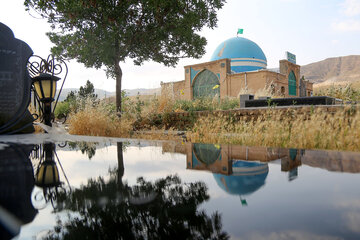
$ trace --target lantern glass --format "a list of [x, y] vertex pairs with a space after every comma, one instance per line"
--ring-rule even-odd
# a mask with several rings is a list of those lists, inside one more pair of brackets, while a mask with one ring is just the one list
[[55, 162], [49, 162], [51, 163], [44, 162], [40, 167], [38, 173], [36, 177], [36, 185], [41, 186], [56, 186], [60, 184], [60, 181], [59, 174], [57, 166]]
[[55, 97], [57, 81], [61, 79], [57, 77], [46, 73], [42, 73], [37, 76], [33, 78], [33, 82], [35, 89], [36, 93], [39, 97], [41, 101], [53, 101]]
[[[49, 79], [50, 80], [43, 80], [34, 82], [35, 89], [40, 99], [46, 99], [44, 98], [54, 99], [56, 91], [56, 81], [53, 81]], [[42, 87], [42, 92], [41, 90]]]

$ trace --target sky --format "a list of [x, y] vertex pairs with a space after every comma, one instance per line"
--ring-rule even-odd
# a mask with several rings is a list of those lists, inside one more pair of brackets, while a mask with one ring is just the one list
[[[181, 59], [175, 68], [169, 67], [153, 62], [146, 62], [140, 66], [134, 66], [131, 59], [127, 59], [125, 63], [120, 63], [123, 72], [122, 89], [151, 88], [160, 87], [160, 82], [179, 81], [184, 79], [184, 66], [209, 61], [212, 54], [218, 45], [227, 39], [235, 37], [238, 28], [244, 29], [243, 36], [255, 42], [261, 47], [267, 58], [269, 68], [277, 68], [280, 60], [285, 58], [285, 50], [295, 54], [299, 65], [304, 65], [333, 57], [352, 55], [360, 55], [360, 0], [227, 0], [223, 8], [218, 11], [218, 26], [213, 29], [204, 28], [199, 34], [207, 39], [206, 54], [200, 59]], [[23, 40], [30, 46], [35, 54], [45, 58], [49, 55], [52, 44], [44, 33], [51, 31], [50, 27], [45, 19], [35, 18], [25, 11], [22, 0], [1, 0], [2, 5], [0, 9], [0, 21], [12, 29], [16, 38]], [[115, 80], [106, 78], [105, 71], [86, 68], [74, 60], [68, 63], [69, 74], [63, 88], [78, 88], [84, 85], [88, 79], [94, 84], [95, 88], [103, 89], [109, 91], [115, 91]]]

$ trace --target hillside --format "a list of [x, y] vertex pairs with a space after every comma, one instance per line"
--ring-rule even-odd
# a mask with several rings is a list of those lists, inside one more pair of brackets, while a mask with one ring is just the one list
[[348, 56], [330, 58], [317, 62], [302, 66], [301, 69], [301, 75], [304, 75], [306, 79], [307, 79], [314, 83], [325, 83], [348, 82], [355, 82], [360, 80], [360, 55], [352, 55]]
[[[160, 94], [161, 90], [160, 88], [150, 89], [138, 88], [140, 89], [124, 89], [124, 91], [126, 91], [127, 96], [136, 96], [137, 94], [142, 95], [156, 95]], [[99, 99], [108, 98], [114, 96], [115, 96], [115, 92], [110, 92], [100, 89], [95, 89], [95, 94], [97, 94]], [[80, 89], [72, 88], [64, 88], [62, 91], [59, 101], [63, 101], [66, 97], [70, 91], [77, 91]]]

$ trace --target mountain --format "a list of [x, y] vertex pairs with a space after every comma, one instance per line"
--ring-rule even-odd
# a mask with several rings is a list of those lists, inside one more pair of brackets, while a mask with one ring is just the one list
[[[100, 89], [95, 89], [95, 94], [97, 94], [99, 99], [105, 98], [105, 96], [107, 97], [114, 96], [115, 94], [115, 92], [110, 92]], [[61, 93], [60, 98], [59, 96], [59, 101], [64, 101], [70, 91], [76, 92], [74, 91], [79, 91], [79, 89], [77, 88], [64, 88]]]
[[161, 92], [161, 88], [149, 89], [140, 88], [136, 89], [125, 89], [127, 96], [136, 96], [137, 94], [142, 95], [156, 95], [154, 94], [159, 95]]
[[305, 79], [309, 80], [314, 83], [323, 83], [346, 82], [351, 82], [360, 81], [360, 55], [349, 55], [351, 56], [346, 56], [330, 58], [317, 62], [302, 66], [301, 67], [301, 76], [304, 75]]
[[[136, 96], [137, 94], [142, 95], [156, 95], [160, 94], [161, 90], [160, 88], [150, 89], [140, 88], [138, 89], [124, 89], [124, 91], [126, 91], [127, 96]], [[95, 89], [95, 94], [97, 94], [98, 98], [101, 99], [110, 97], [116, 95], [115, 92], [110, 92], [100, 89]], [[79, 91], [79, 89], [75, 88], [64, 88], [59, 98], [59, 101], [61, 101], [65, 100], [66, 97], [70, 91]]]

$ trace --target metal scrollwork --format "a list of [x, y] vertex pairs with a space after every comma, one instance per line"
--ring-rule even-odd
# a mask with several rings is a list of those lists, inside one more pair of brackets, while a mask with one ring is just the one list
[[29, 59], [27, 64], [27, 68], [30, 76], [32, 78], [39, 75], [39, 74], [44, 73], [51, 74], [52, 76], [56, 76], [61, 78], [62, 79], [62, 83], [56, 99], [55, 105], [53, 109], [55, 109], [64, 85], [68, 73], [68, 69], [67, 65], [63, 59], [54, 57], [54, 56], [50, 54], [47, 58], [48, 59], [45, 59], [37, 55], [32, 55]]
[[63, 72], [63, 67], [65, 71], [65, 77], [67, 74], [68, 69], [66, 64], [62, 59], [56, 58], [52, 55], [51, 54], [46, 58], [48, 59], [43, 59], [42, 57], [35, 55], [31, 56], [28, 62], [28, 70], [31, 77], [33, 77], [40, 74], [41, 73], [47, 73], [56, 76], [61, 75]]

